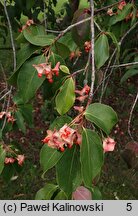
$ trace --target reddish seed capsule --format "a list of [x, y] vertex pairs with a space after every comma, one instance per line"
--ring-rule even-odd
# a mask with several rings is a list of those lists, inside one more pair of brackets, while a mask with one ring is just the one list
[[47, 142], [51, 139], [48, 137], [45, 138], [41, 141], [44, 143], [49, 143]]
[[42, 73], [38, 73], [38, 76], [39, 78], [42, 77]]
[[59, 72], [56, 72], [55, 75], [58, 76], [59, 76]]
[[48, 81], [49, 83], [53, 83], [53, 79], [48, 79]]
[[64, 152], [65, 149], [62, 147], [61, 147], [58, 149], [62, 152]]

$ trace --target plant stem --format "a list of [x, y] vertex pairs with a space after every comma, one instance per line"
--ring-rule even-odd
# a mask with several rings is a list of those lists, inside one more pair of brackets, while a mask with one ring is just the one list
[[95, 65], [94, 50], [94, 38], [95, 34], [94, 29], [94, 1], [92, 0], [90, 0], [91, 10], [91, 62], [92, 66], [91, 79], [91, 87], [89, 96], [88, 103], [89, 104], [91, 103], [94, 89], [95, 77]]

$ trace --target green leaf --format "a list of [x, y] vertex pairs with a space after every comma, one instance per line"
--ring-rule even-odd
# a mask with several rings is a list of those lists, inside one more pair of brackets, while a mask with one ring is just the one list
[[118, 53], [120, 53], [120, 47], [116, 37], [112, 32], [106, 32], [106, 34], [110, 36], [117, 49]]
[[4, 167], [4, 163], [6, 155], [6, 151], [4, 149], [2, 144], [0, 144], [0, 175], [2, 172]]
[[17, 66], [16, 70], [10, 77], [8, 81], [9, 81], [9, 83], [13, 85], [17, 83], [17, 78], [19, 71], [19, 69], [27, 59], [29, 59], [34, 53], [38, 53], [39, 49], [37, 47], [27, 43], [26, 44], [25, 43], [17, 53]]
[[35, 53], [36, 55], [40, 49], [35, 46], [34, 46], [30, 44], [26, 43], [26, 45], [25, 43], [17, 53], [17, 66], [16, 70], [18, 70], [22, 65], [31, 55]]
[[54, 200], [67, 200], [67, 197], [65, 193], [63, 192], [65, 191], [61, 191], [55, 196]]
[[40, 155], [40, 164], [44, 172], [44, 174], [50, 169], [56, 165], [59, 160], [60, 160], [64, 153], [61, 152], [56, 149], [51, 148], [46, 144], [44, 144], [41, 150]]
[[30, 25], [32, 26], [28, 27], [24, 30], [23, 29], [23, 34], [26, 40], [30, 42], [32, 44], [38, 46], [47, 46], [51, 45], [54, 41], [54, 37], [55, 38], [52, 34], [45, 34], [45, 30], [43, 26], [35, 25]]
[[36, 193], [35, 200], [50, 200], [52, 197], [54, 193], [57, 189], [57, 186], [52, 184], [47, 184]]
[[103, 66], [109, 57], [109, 45], [107, 36], [105, 34], [101, 34], [99, 38], [96, 40], [95, 45], [95, 62], [98, 69]]
[[69, 33], [68, 33], [59, 39], [59, 42], [67, 46], [70, 51], [71, 52], [76, 50], [77, 46], [77, 45], [74, 41], [72, 37], [72, 35], [70, 31]]
[[31, 65], [35, 64], [39, 64], [45, 62], [45, 60], [44, 56], [37, 56], [39, 57], [32, 58], [32, 59], [27, 61], [21, 68], [19, 72], [17, 83], [19, 91], [19, 93], [22, 98], [25, 104], [26, 103], [35, 95], [35, 94], [38, 89], [42, 84], [45, 79], [45, 76], [38, 78], [38, 77], [36, 69]]
[[65, 66], [65, 61], [64, 60], [61, 56], [54, 53], [52, 53], [49, 59], [49, 62], [51, 62], [52, 67], [55, 67], [56, 63], [59, 62], [61, 63], [59, 64], [64, 64]]
[[19, 129], [25, 134], [26, 133], [26, 129], [23, 116], [22, 114], [19, 110], [15, 112], [16, 123], [17, 123]]
[[109, 25], [113, 25], [120, 21], [124, 20], [129, 13], [131, 12], [131, 8], [133, 7], [133, 4], [127, 3], [126, 6], [124, 6], [123, 10], [119, 10], [118, 8], [117, 15], [111, 17], [109, 21]]
[[65, 44], [58, 42], [56, 42], [54, 48], [55, 52], [59, 55], [64, 59], [66, 59], [70, 54], [70, 50]]
[[64, 116], [57, 117], [52, 123], [49, 128], [51, 130], [57, 129], [58, 130], [67, 123], [67, 124], [71, 122], [72, 120], [72, 118], [68, 116], [64, 115]]
[[68, 67], [64, 65], [60, 65], [60, 70], [65, 73], [68, 74], [70, 74]]
[[92, 195], [92, 199], [95, 200], [102, 200], [102, 195], [98, 187], [94, 187], [93, 190]]
[[109, 134], [111, 131], [113, 127], [117, 122], [118, 120], [116, 112], [109, 106], [104, 104], [96, 103], [92, 103], [94, 104], [89, 105], [84, 114], [87, 120], [91, 121], [93, 123], [103, 130], [106, 134]]
[[60, 88], [60, 90], [56, 97], [56, 105], [57, 111], [58, 111], [60, 115], [62, 115], [69, 111], [69, 110], [73, 105], [75, 101], [75, 84], [72, 78], [68, 78]]
[[13, 166], [13, 164], [6, 164], [8, 165], [4, 166], [4, 168], [2, 172], [2, 177], [5, 182], [8, 183], [13, 176], [14, 176], [15, 170]]
[[59, 186], [66, 194], [69, 197], [76, 188], [80, 185], [82, 180], [81, 175], [81, 168], [80, 163], [79, 150], [77, 146], [75, 144], [71, 149], [67, 149], [65, 152], [63, 156], [59, 161], [56, 166], [57, 176], [57, 181]]
[[101, 170], [101, 168], [103, 164], [103, 150], [102, 143], [100, 138], [97, 134], [96, 132], [89, 130], [91, 129], [86, 129], [84, 128], [82, 135], [82, 140], [80, 156], [81, 160], [82, 175], [85, 186], [89, 187], [90, 189], [92, 186], [92, 181]]
[[121, 84], [127, 80], [129, 78], [133, 76], [138, 74], [138, 69], [130, 68], [130, 69], [126, 71], [126, 72], [121, 79], [120, 83], [121, 81]]
[[33, 106], [30, 104], [23, 104], [25, 105], [20, 105], [18, 106], [19, 110], [24, 118], [24, 119], [28, 125], [29, 127], [33, 127]]
[[2, 130], [0, 128], [0, 142], [2, 139]]

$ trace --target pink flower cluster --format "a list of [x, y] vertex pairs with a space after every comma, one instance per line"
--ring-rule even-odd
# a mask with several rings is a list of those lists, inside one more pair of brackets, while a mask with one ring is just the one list
[[111, 16], [118, 14], [116, 13], [114, 13], [112, 8], [108, 8], [107, 13], [110, 17]]
[[87, 54], [91, 49], [91, 41], [86, 41], [84, 44], [84, 49]]
[[2, 119], [5, 115], [7, 119], [7, 122], [15, 123], [13, 122], [16, 121], [14, 117], [12, 116], [11, 112], [7, 112], [3, 111], [4, 112], [0, 112], [0, 119]]
[[28, 27], [34, 24], [34, 21], [30, 19], [31, 20], [27, 20], [26, 24], [21, 27], [23, 28], [19, 29], [19, 32], [21, 32]]
[[53, 83], [53, 75], [54, 75], [58, 76], [59, 74], [59, 70], [60, 62], [57, 62], [56, 66], [52, 69], [50, 64], [45, 63], [37, 64], [39, 65], [33, 64], [32, 66], [36, 69], [38, 73], [38, 77], [42, 77], [42, 75], [45, 75], [49, 82], [49, 83]]
[[116, 143], [117, 142], [113, 141], [115, 140], [109, 137], [107, 137], [107, 138], [103, 140], [103, 145], [104, 153], [110, 151], [114, 151], [114, 150]]
[[25, 159], [25, 156], [23, 155], [18, 155], [16, 158], [8, 157], [5, 158], [5, 164], [12, 164], [17, 160], [18, 161], [18, 165], [22, 166]]
[[118, 9], [121, 10], [123, 10], [124, 6], [126, 6], [126, 2], [123, 0], [118, 4]]
[[76, 57], [80, 58], [79, 57], [81, 56], [82, 52], [78, 50], [74, 50], [76, 51], [72, 51], [70, 54], [69, 60], [70, 59], [71, 60], [75, 58]]
[[73, 144], [77, 144], [80, 145], [82, 141], [82, 137], [81, 136], [78, 132], [77, 130], [71, 128], [66, 124], [61, 128], [59, 129], [61, 130], [56, 131], [58, 130], [50, 131], [52, 130], [47, 130], [47, 135], [42, 141], [43, 143], [47, 143], [48, 146], [52, 148], [55, 148], [61, 151], [62, 152], [64, 151], [66, 147], [71, 148]]
[[75, 90], [75, 93], [79, 94], [81, 96], [76, 97], [76, 100], [79, 100], [80, 102], [84, 102], [84, 101], [88, 96], [90, 89], [91, 88], [87, 85], [86, 84], [82, 90]]

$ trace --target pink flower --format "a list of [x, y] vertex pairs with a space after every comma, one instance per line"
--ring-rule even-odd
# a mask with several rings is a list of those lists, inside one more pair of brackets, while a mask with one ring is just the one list
[[90, 87], [87, 85], [86, 84], [82, 90], [75, 90], [75, 94], [76, 93], [82, 96], [86, 94], [87, 96], [90, 90]]
[[83, 101], [89, 96], [87, 95], [83, 95], [85, 96], [80, 96], [75, 99], [78, 100], [81, 102], [85, 102]]
[[25, 159], [25, 156], [23, 155], [18, 155], [16, 159], [17, 159], [18, 163], [18, 165], [22, 166]]
[[82, 111], [83, 113], [84, 107], [85, 106], [78, 107], [80, 106], [74, 106], [73, 108], [81, 113]]
[[77, 132], [76, 133], [76, 140], [75, 142], [74, 140], [75, 144], [80, 145], [82, 142], [82, 135]]
[[71, 60], [75, 58], [75, 52], [73, 50], [70, 54], [69, 60], [70, 59]]
[[107, 137], [107, 138], [103, 140], [103, 145], [104, 153], [110, 151], [114, 151], [115, 146], [116, 142], [114, 141], [115, 140], [109, 137]]
[[22, 26], [22, 29], [20, 29], [20, 33], [21, 32], [29, 26], [30, 26], [35, 23], [34, 22], [34, 21], [30, 19], [31, 20], [27, 20], [26, 24]]
[[92, 195], [90, 191], [86, 188], [83, 186], [79, 186], [76, 190], [76, 191], [72, 193], [72, 196], [73, 200], [92, 200]]
[[108, 8], [107, 13], [109, 16], [112, 16], [116, 13], [114, 13], [112, 8]]
[[15, 158], [9, 157], [10, 158], [6, 157], [4, 163], [5, 161], [5, 165], [6, 164], [12, 163], [11, 164], [15, 162]]
[[42, 76], [44, 73], [44, 68], [42, 64], [38, 64], [38, 65], [33, 64], [32, 66], [36, 69], [38, 73], [38, 77], [42, 77]]
[[74, 136], [76, 131], [73, 129], [67, 126], [67, 124], [65, 124], [59, 131], [61, 137], [65, 143], [65, 144], [70, 146], [70, 148], [73, 144], [75, 136], [74, 138]]
[[12, 116], [11, 112], [8, 112], [7, 114], [6, 112], [7, 122], [11, 122], [12, 124], [17, 120]]
[[[49, 83], [53, 83], [53, 78], [52, 80], [54, 73], [52, 69], [50, 63], [49, 65], [45, 63], [42, 63], [37, 65], [33, 64], [32, 66], [36, 68], [34, 69], [36, 69], [38, 73], [38, 77], [42, 77], [43, 74], [46, 75], [46, 79], [47, 78]], [[57, 72], [59, 71], [55, 70], [56, 75], [59, 73]]]
[[1, 120], [6, 113], [5, 111], [1, 112], [0, 113], [0, 118]]
[[60, 133], [58, 131], [54, 130], [55, 131], [47, 130], [47, 134], [49, 134], [44, 138], [45, 139], [41, 141], [44, 143], [47, 143], [49, 147], [54, 148], [60, 149], [61, 150], [62, 148], [62, 152], [64, 147], [65, 142], [63, 140], [60, 136]]
[[26, 25], [29, 26], [35, 23], [34, 22], [31, 18], [30, 20], [27, 20]]
[[54, 130], [55, 131], [47, 130], [47, 135], [42, 141], [43, 143], [47, 143], [48, 146], [52, 148], [55, 148], [63, 152], [64, 151], [66, 147], [71, 148], [73, 144], [73, 143], [78, 144], [82, 143], [81, 142], [81, 135], [75, 130], [71, 128], [66, 124], [59, 130], [60, 131]]
[[51, 65], [48, 65], [45, 63], [42, 64], [44, 71], [45, 76], [46, 75], [47, 78], [50, 73], [51, 73], [51, 78], [52, 76]]
[[118, 4], [118, 9], [120, 10], [124, 10], [123, 9], [126, 4], [127, 3], [123, 0]]
[[60, 75], [59, 74], [59, 70], [60, 62], [57, 62], [56, 66], [52, 69], [52, 72], [55, 73], [56, 76]]
[[91, 47], [91, 41], [86, 41], [84, 44], [85, 53], [86, 51], [87, 53], [90, 51]]

